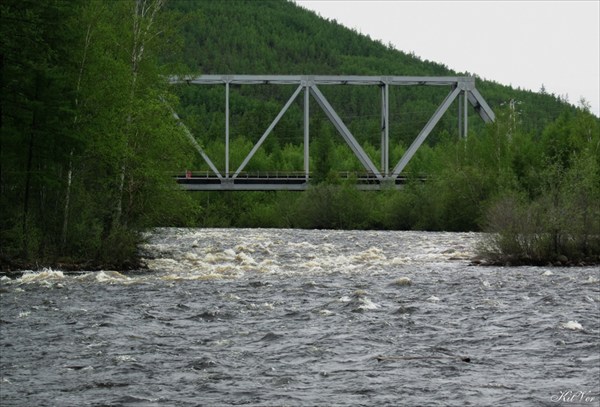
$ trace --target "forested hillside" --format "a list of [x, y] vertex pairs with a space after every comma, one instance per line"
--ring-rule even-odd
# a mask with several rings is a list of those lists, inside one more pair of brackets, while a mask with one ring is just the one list
[[[555, 95], [525, 91], [477, 78], [477, 87], [497, 115], [496, 123], [487, 126], [470, 110], [468, 138], [459, 139], [453, 105], [406, 170], [412, 174], [427, 174], [428, 183], [411, 183], [403, 191], [360, 192], [338, 180], [337, 172], [362, 168], [321, 111], [311, 107], [311, 166], [316, 186], [307, 192], [187, 193], [177, 190], [170, 175], [177, 171], [207, 169], [170, 114], [169, 106], [174, 108], [219, 168], [224, 168], [224, 94], [221, 86], [167, 85], [168, 74], [476, 75], [450, 71], [441, 63], [425, 61], [320, 17], [287, 1], [246, 1], [128, 0], [109, 2], [98, 0], [4, 0], [0, 6], [0, 65], [2, 93], [0, 117], [1, 256], [3, 264], [81, 262], [125, 264], [134, 257], [140, 233], [150, 227], [164, 225], [455, 230], [514, 230], [514, 225], [527, 223], [534, 234], [549, 227], [548, 240], [530, 244], [523, 256], [542, 257], [542, 249], [587, 258], [598, 251], [600, 182], [599, 120], [583, 104], [576, 108]], [[231, 167], [238, 165], [294, 90], [290, 86], [244, 85], [231, 88]], [[447, 88], [415, 86], [392, 90], [390, 97], [390, 159], [396, 162], [447, 94]], [[374, 162], [378, 162], [380, 130], [379, 91], [376, 87], [331, 86], [321, 89]], [[289, 110], [246, 169], [250, 170], [302, 170], [302, 110], [299, 102]], [[503, 244], [521, 245], [505, 234]]]

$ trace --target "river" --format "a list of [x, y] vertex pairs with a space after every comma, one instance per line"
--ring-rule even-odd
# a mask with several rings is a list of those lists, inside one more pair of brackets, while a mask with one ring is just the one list
[[482, 235], [470, 233], [287, 230], [283, 229], [187, 229], [165, 228], [149, 233], [147, 242], [141, 249], [149, 269], [125, 274], [109, 271], [68, 274], [55, 269], [26, 273], [18, 279], [0, 279], [0, 406], [331, 406], [600, 405], [600, 268], [481, 267], [469, 265]]

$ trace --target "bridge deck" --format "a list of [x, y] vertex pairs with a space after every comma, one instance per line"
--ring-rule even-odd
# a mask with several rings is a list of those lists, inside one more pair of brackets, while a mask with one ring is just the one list
[[[207, 171], [208, 172], [194, 172], [183, 175], [175, 175], [176, 180], [180, 187], [189, 191], [243, 191], [276, 190], [304, 191], [312, 185], [304, 172], [265, 172], [241, 173], [235, 177], [220, 177]], [[360, 190], [377, 190], [394, 188], [399, 189], [410, 179], [405, 176], [394, 178], [380, 179], [374, 174], [347, 172], [337, 173], [341, 182], [350, 181]], [[420, 180], [425, 179], [420, 176]]]

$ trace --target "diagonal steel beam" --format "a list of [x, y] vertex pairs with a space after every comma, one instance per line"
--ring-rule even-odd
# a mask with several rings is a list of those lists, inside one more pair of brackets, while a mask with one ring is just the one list
[[397, 164], [392, 173], [391, 178], [397, 178], [412, 158], [418, 149], [433, 129], [455, 99], [462, 90], [460, 87], [456, 87], [451, 91], [419, 134]]
[[246, 157], [234, 174], [231, 178], [236, 178], [243, 169], [254, 155], [258, 149], [263, 143], [267, 137], [271, 132], [284, 114], [289, 108], [294, 101], [300, 93], [304, 86], [300, 85], [295, 91], [276, 117]]
[[178, 114], [174, 110], [171, 106], [165, 103], [171, 112], [173, 117], [174, 117], [179, 125], [183, 128], [184, 132], [188, 139], [196, 149], [198, 152], [209, 166], [210, 168], [219, 179], [223, 178], [219, 171], [207, 155], [187, 127], [182, 121]]
[[489, 106], [483, 97], [476, 88], [472, 88], [467, 92], [469, 101], [474, 107], [481, 117], [486, 123], [490, 123], [495, 121], [495, 114]]
[[367, 170], [381, 180], [383, 177], [379, 171], [365, 152], [327, 100], [317, 87], [316, 85], [311, 85], [309, 90], [319, 105], [323, 110], [329, 119], [348, 144], [355, 155]]

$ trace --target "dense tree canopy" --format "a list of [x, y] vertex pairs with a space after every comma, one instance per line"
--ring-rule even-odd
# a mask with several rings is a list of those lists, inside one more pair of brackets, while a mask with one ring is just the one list
[[53, 0], [44, 2], [8, 0], [2, 2], [1, 45], [2, 76], [1, 145], [2, 258], [7, 259], [37, 260], [41, 263], [72, 259], [96, 260], [119, 265], [130, 257], [137, 241], [137, 232], [145, 227], [183, 221], [181, 212], [176, 209], [193, 207], [190, 197], [174, 189], [168, 173], [175, 167], [185, 165], [189, 156], [182, 133], [161, 101], [171, 99], [158, 59], [167, 40], [162, 0], [143, 0], [118, 2]]

